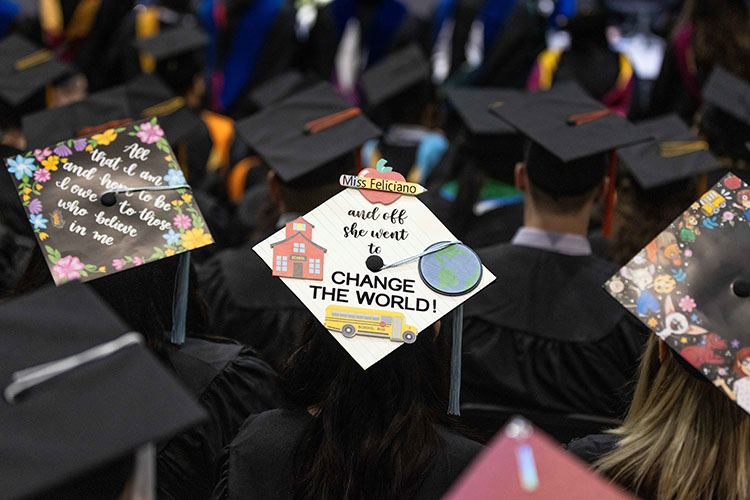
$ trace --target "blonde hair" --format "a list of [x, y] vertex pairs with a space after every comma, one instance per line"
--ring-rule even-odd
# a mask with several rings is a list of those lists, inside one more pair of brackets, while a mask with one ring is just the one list
[[644, 498], [657, 500], [747, 500], [750, 496], [750, 417], [711, 383], [700, 380], [687, 372], [670, 353], [662, 363], [659, 359], [658, 339], [652, 335], [640, 364], [639, 376], [632, 404], [622, 426], [610, 432], [621, 436], [615, 449], [594, 465], [610, 478]]

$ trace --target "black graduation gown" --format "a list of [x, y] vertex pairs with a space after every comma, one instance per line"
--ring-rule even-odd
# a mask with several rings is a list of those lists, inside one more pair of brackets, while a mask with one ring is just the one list
[[[267, 412], [250, 418], [245, 424], [236, 438], [225, 452], [219, 481], [212, 497], [213, 500], [251, 500], [255, 499], [270, 500], [285, 500], [293, 498], [294, 480], [294, 455], [312, 418], [306, 412], [280, 409]], [[432, 468], [428, 473], [418, 494], [414, 496], [415, 500], [440, 498], [463, 470], [483, 448], [480, 444], [441, 428], [440, 433], [445, 442], [444, 452], [437, 455]]]
[[621, 437], [613, 434], [594, 434], [581, 438], [572, 440], [567, 446], [568, 450], [586, 462], [592, 464], [612, 452], [616, 446]]
[[212, 331], [219, 335], [235, 339], [254, 348], [264, 360], [277, 370], [296, 345], [306, 320], [312, 316], [304, 306], [279, 278], [273, 276], [271, 270], [248, 245], [222, 251], [198, 269], [200, 291], [209, 305]]
[[633, 377], [649, 331], [604, 291], [600, 286], [618, 270], [615, 266], [594, 256], [569, 256], [534, 248], [511, 245], [499, 245], [479, 251], [481, 260], [497, 277], [496, 281], [467, 302], [465, 307], [462, 395], [462, 402], [494, 404], [522, 409], [621, 417], [629, 399], [629, 385]]
[[189, 337], [184, 345], [170, 349], [167, 354], [167, 361], [183, 384], [191, 391], [207, 411], [210, 417], [208, 421], [202, 425], [175, 437], [160, 446], [157, 465], [159, 498], [173, 500], [208, 499], [217, 479], [218, 463], [223, 448], [232, 441], [242, 424], [249, 415], [280, 406], [284, 401], [276, 381], [276, 374], [267, 364], [255, 357], [251, 349], [234, 344], [214, 342]]

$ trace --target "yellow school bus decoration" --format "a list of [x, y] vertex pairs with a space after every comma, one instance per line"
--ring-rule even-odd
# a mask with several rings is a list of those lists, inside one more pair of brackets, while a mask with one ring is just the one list
[[344, 337], [351, 338], [357, 335], [375, 337], [388, 338], [392, 341], [411, 344], [416, 340], [417, 332], [416, 328], [405, 323], [404, 313], [333, 305], [326, 307], [326, 316], [324, 325], [327, 329], [340, 332]]
[[726, 207], [726, 199], [720, 194], [714, 190], [711, 190], [702, 196], [700, 200], [701, 208], [706, 215], [711, 216], [717, 214]]

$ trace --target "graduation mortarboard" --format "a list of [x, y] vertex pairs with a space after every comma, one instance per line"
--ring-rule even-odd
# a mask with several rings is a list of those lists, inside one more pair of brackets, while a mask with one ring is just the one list
[[13, 500], [47, 493], [100, 468], [106, 463], [134, 454], [137, 449], [150, 442], [163, 440], [203, 420], [206, 413], [147, 349], [141, 336], [132, 332], [101, 300], [83, 284], [70, 284], [60, 288], [51, 287], [0, 305], [0, 381], [4, 396], [0, 402], [0, 456], [0, 482], [3, 486], [2, 498]]
[[248, 95], [249, 102], [258, 110], [263, 109], [317, 83], [319, 79], [311, 75], [303, 73], [297, 70], [290, 70], [276, 76], [253, 88]]
[[158, 62], [192, 52], [199, 51], [205, 48], [209, 42], [209, 37], [204, 31], [196, 27], [178, 27], [165, 30], [154, 36], [146, 38], [137, 39], [132, 43], [137, 49], [150, 55]]
[[70, 66], [57, 60], [51, 51], [41, 48], [25, 38], [17, 34], [11, 34], [0, 41], [0, 98], [4, 104], [13, 108], [19, 107], [38, 93], [44, 90], [46, 85], [70, 74], [71, 70]]
[[505, 426], [466, 470], [444, 497], [443, 500], [466, 500], [473, 499], [494, 500], [518, 500], [522, 499], [537, 500], [636, 500], [631, 495], [599, 476], [573, 455], [563, 450], [561, 446], [523, 419], [516, 417]]
[[[356, 149], [369, 139], [379, 136], [381, 131], [362, 114], [359, 108], [349, 106], [334, 90], [329, 83], [323, 82], [289, 97], [236, 124], [236, 129], [245, 142], [256, 151], [272, 170], [286, 183], [298, 181], [334, 160]], [[334, 177], [341, 172], [333, 172]]]
[[424, 82], [430, 82], [431, 72], [430, 64], [420, 48], [414, 44], [393, 53], [368, 69], [362, 74], [361, 85], [368, 108], [374, 108]]
[[471, 134], [481, 136], [518, 135], [517, 129], [503, 120], [499, 120], [492, 114], [491, 110], [502, 106], [507, 102], [511, 102], [523, 98], [525, 94], [521, 91], [512, 89], [486, 88], [451, 88], [446, 91], [446, 99], [456, 111], [464, 124]]
[[179, 254], [211, 244], [213, 240], [157, 118], [105, 129], [90, 135], [61, 141], [44, 148], [6, 158], [5, 162], [56, 284], [76, 279], [89, 280], [152, 261]]
[[734, 118], [738, 121], [746, 125], [750, 126], [750, 83], [724, 69], [724, 68], [717, 66], [712, 72], [708, 80], [703, 88], [703, 97], [710, 105], [720, 109]]
[[720, 386], [746, 411], [750, 413], [750, 395], [746, 383], [750, 368], [750, 337], [747, 326], [750, 322], [750, 268], [747, 257], [750, 252], [750, 187], [733, 174], [728, 174], [702, 196], [606, 283], [605, 288], [611, 295], [669, 345], [674, 352], [703, 376]]
[[697, 176], [714, 170], [720, 167], [718, 159], [708, 151], [708, 144], [694, 136], [678, 115], [673, 114], [638, 123], [637, 127], [655, 140], [618, 149], [618, 157], [624, 162], [638, 184], [644, 189], [650, 189]]
[[711, 150], [720, 156], [727, 156], [733, 159], [744, 159], [750, 161], [750, 151], [746, 148], [746, 144], [750, 139], [750, 83], [722, 68], [717, 66], [712, 72], [702, 90], [705, 103], [701, 110], [700, 128], [703, 135], [707, 137]]

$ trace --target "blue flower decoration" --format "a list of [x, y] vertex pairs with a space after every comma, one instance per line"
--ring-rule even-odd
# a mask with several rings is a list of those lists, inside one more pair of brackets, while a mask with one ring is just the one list
[[691, 320], [692, 322], [696, 322], [698, 320], [698, 316], [696, 314], [692, 314], [691, 316]]
[[174, 231], [174, 229], [169, 229], [171, 230], [167, 233], [163, 234], [162, 237], [166, 240], [167, 244], [171, 245], [176, 244], [179, 240], [181, 236], [181, 234]]
[[29, 222], [33, 225], [34, 229], [46, 229], [48, 220], [44, 218], [42, 214], [31, 215]]
[[186, 184], [186, 180], [181, 170], [177, 169], [169, 169], [167, 174], [163, 177], [165, 181], [170, 185], [168, 186], [174, 186], [182, 184]]
[[7, 162], [9, 166], [8, 171], [14, 174], [17, 180], [21, 180], [25, 176], [31, 176], [37, 168], [34, 164], [34, 157], [25, 158], [18, 154], [15, 158], [8, 158]]

